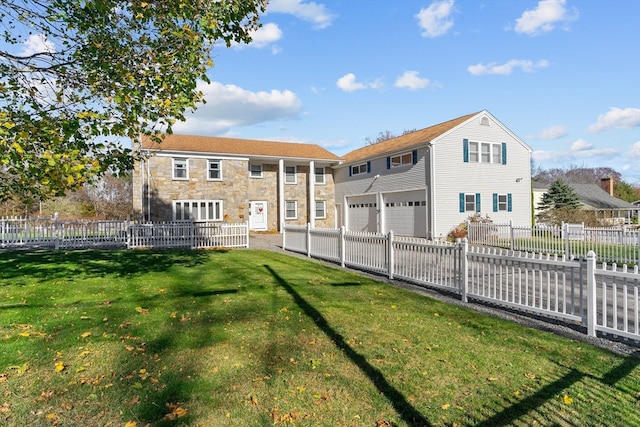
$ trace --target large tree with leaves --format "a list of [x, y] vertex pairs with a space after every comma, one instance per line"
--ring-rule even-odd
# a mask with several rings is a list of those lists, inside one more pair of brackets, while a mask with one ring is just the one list
[[259, 14], [265, 11], [267, 0], [148, 0], [4, 0], [0, 5], [0, 158], [0, 201], [12, 197], [43, 199], [78, 187], [99, 177], [109, 170], [126, 170], [132, 168], [132, 152], [119, 143], [123, 138], [136, 139], [140, 134], [160, 139], [163, 132], [170, 133], [173, 122], [184, 119], [184, 114], [204, 99], [196, 86], [199, 80], [207, 81], [206, 70], [213, 65], [212, 50], [215, 43], [248, 43], [252, 32], [259, 27]]

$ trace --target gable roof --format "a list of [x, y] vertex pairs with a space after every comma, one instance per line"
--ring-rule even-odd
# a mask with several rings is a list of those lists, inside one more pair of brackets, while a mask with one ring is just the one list
[[255, 157], [264, 157], [323, 160], [338, 163], [339, 157], [316, 144], [291, 143], [270, 141], [203, 136], [170, 134], [165, 136], [161, 144], [152, 141], [148, 138], [142, 137], [141, 148], [150, 150], [180, 152], [188, 152], [212, 154], [239, 155]]
[[566, 183], [573, 188], [582, 201], [583, 203], [596, 209], [637, 209], [637, 207], [630, 203], [612, 196], [606, 191], [596, 184], [588, 184]]
[[429, 142], [468, 120], [481, 112], [476, 112], [410, 133], [394, 138], [357, 149], [346, 154], [341, 158], [346, 162], [355, 162], [364, 159], [378, 157], [384, 154], [407, 149]]

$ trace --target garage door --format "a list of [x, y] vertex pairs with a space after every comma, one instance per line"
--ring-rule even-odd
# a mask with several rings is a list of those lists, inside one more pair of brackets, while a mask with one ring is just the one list
[[408, 192], [390, 193], [383, 195], [384, 205], [384, 226], [383, 228], [384, 232], [393, 231], [395, 235], [422, 237], [426, 237], [426, 203], [424, 191], [412, 191]]
[[347, 198], [347, 202], [348, 230], [353, 231], [377, 232], [377, 210], [376, 195], [367, 195], [365, 196], [352, 196]]

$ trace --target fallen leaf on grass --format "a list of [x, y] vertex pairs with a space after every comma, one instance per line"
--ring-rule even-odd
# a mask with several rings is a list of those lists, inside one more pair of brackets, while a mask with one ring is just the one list
[[258, 404], [258, 402], [256, 398], [254, 397], [256, 396], [251, 395], [250, 397], [250, 401], [252, 405], [257, 406]]
[[11, 411], [9, 403], [6, 402], [1, 405], [3, 406], [0, 406], [0, 413], [1, 413], [5, 414], [10, 412]]
[[531, 373], [525, 373], [525, 377], [529, 379], [536, 379], [536, 375]]
[[175, 404], [167, 403], [166, 405], [171, 411], [171, 412], [165, 415], [164, 418], [166, 420], [171, 421], [184, 416], [187, 414], [187, 410]]
[[55, 370], [58, 372], [60, 372], [64, 370], [65, 368], [65, 366], [63, 362], [61, 361], [59, 361], [55, 363]]
[[92, 335], [92, 332], [91, 331], [87, 331], [83, 333], [79, 337], [86, 338]]
[[28, 369], [29, 365], [28, 362], [25, 362], [25, 363], [21, 365], [17, 365], [9, 366], [8, 369], [10, 369], [14, 370], [20, 375], [24, 374]]
[[135, 311], [141, 314], [147, 314], [149, 313], [149, 309], [143, 308], [138, 306], [138, 307], [135, 308]]
[[126, 427], [137, 427], [137, 422], [133, 421], [129, 421], [123, 426]]
[[449, 409], [450, 405], [451, 404], [443, 404], [441, 407], [441, 409], [445, 410]]
[[567, 405], [571, 405], [573, 403], [574, 399], [568, 395], [566, 393], [563, 397], [563, 402]]

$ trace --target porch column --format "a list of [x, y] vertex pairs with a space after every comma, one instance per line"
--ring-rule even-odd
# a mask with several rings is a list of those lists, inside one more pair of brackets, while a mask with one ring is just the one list
[[309, 198], [308, 196], [309, 204], [309, 222], [312, 228], [315, 228], [315, 163], [312, 159], [309, 163]]
[[278, 215], [279, 219], [278, 228], [281, 234], [283, 232], [283, 228], [285, 221], [285, 210], [284, 187], [284, 160], [280, 159], [278, 163], [278, 199], [279, 213]]

